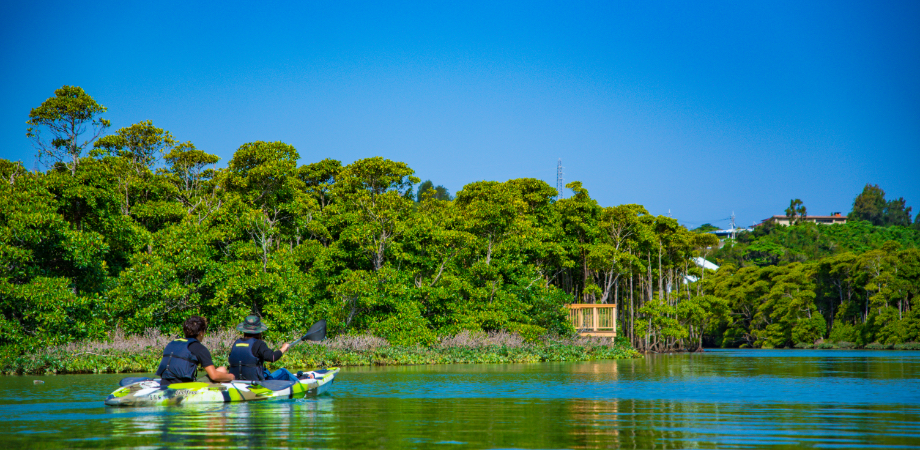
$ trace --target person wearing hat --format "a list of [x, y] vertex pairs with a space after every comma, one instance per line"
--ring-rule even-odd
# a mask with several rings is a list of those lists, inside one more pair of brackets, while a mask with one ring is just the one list
[[289, 343], [284, 343], [279, 350], [271, 350], [262, 339], [262, 333], [268, 329], [259, 316], [255, 315], [249, 315], [236, 328], [243, 333], [243, 337], [234, 342], [229, 355], [229, 373], [241, 380], [282, 380], [299, 381], [289, 370], [282, 368], [270, 373], [264, 366], [264, 362], [274, 362], [279, 360], [289, 347]]
[[162, 359], [157, 371], [156, 375], [161, 377], [160, 386], [167, 386], [173, 383], [192, 382], [196, 381], [198, 365], [202, 367], [213, 382], [226, 382], [234, 380], [234, 376], [224, 367], [215, 368], [209, 350], [201, 343], [207, 329], [207, 321], [201, 316], [191, 316], [183, 324], [184, 339], [177, 339], [171, 342], [165, 347]]

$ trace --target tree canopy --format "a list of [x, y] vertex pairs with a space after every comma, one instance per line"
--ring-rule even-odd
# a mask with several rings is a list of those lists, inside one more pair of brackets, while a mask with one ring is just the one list
[[[55, 150], [63, 159], [43, 172], [30, 172], [19, 163], [0, 159], [0, 319], [0, 346], [8, 352], [23, 352], [83, 339], [99, 339], [118, 327], [131, 334], [152, 328], [175, 334], [189, 314], [205, 315], [216, 328], [232, 328], [249, 313], [261, 314], [274, 339], [291, 335], [319, 319], [327, 319], [331, 334], [370, 332], [395, 344], [432, 344], [440, 337], [465, 331], [507, 330], [531, 339], [547, 334], [573, 335], [567, 303], [616, 304], [619, 334], [645, 350], [693, 349], [703, 345], [787, 346], [827, 338], [857, 342], [900, 342], [919, 338], [920, 232], [904, 226], [903, 200], [881, 209], [899, 222], [885, 228], [863, 220], [833, 227], [804, 223], [790, 227], [764, 227], [739, 235], [735, 245], [721, 247], [715, 235], [689, 231], [670, 217], [652, 215], [641, 205], [600, 206], [579, 181], [566, 185], [572, 194], [561, 200], [555, 188], [540, 180], [479, 181], [466, 185], [452, 198], [429, 181], [422, 184], [408, 164], [378, 156], [347, 163], [302, 153], [287, 143], [260, 141], [241, 144], [225, 168], [215, 167], [219, 159], [145, 120], [98, 139], [89, 156], [82, 153], [91, 140], [74, 144], [88, 120], [102, 128], [98, 114], [105, 111], [78, 88], [64, 88], [34, 111], [30, 127], [60, 126], [60, 138], [39, 144], [40, 155]], [[853, 208], [871, 212], [884, 197], [880, 189], [869, 186]], [[717, 272], [697, 266], [700, 257], [722, 264]]]

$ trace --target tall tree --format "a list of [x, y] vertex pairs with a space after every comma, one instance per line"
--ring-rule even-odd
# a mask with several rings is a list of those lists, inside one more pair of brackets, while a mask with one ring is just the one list
[[902, 197], [897, 199], [887, 202], [884, 214], [884, 225], [889, 226], [900, 226], [909, 227], [911, 224], [911, 207], [905, 207], [905, 201]]
[[172, 148], [176, 143], [170, 132], [156, 127], [148, 120], [117, 130], [116, 134], [103, 137], [94, 143], [95, 153], [123, 157], [129, 161], [132, 168], [139, 174], [145, 168], [151, 169], [161, 156]]
[[448, 190], [442, 185], [434, 186], [431, 180], [426, 180], [419, 185], [417, 193], [416, 201], [420, 202], [427, 196], [439, 200], [444, 200], [451, 201], [453, 199]]
[[221, 202], [217, 195], [218, 187], [215, 183], [211, 182], [217, 174], [217, 170], [207, 167], [212, 166], [218, 162], [218, 157], [197, 149], [192, 142], [185, 142], [173, 148], [164, 158], [169, 165], [165, 175], [175, 187], [177, 200], [185, 207], [188, 214], [194, 214], [199, 224], [208, 217], [220, 206]]
[[298, 169], [298, 177], [304, 182], [307, 192], [311, 194], [317, 201], [321, 210], [327, 206], [331, 200], [330, 194], [337, 177], [342, 170], [342, 166], [340, 161], [328, 158], [321, 161], [303, 166]]
[[623, 275], [628, 271], [631, 264], [636, 258], [627, 247], [637, 243], [643, 224], [639, 218], [649, 213], [640, 205], [630, 204], [604, 208], [600, 215], [598, 224], [599, 228], [598, 238], [593, 245], [589, 246], [589, 267], [595, 274], [595, 284], [599, 286], [602, 292], [598, 303], [613, 303], [611, 290]]
[[396, 162], [380, 157], [374, 157], [356, 161], [341, 170], [332, 193], [335, 199], [333, 203], [337, 209], [332, 214], [338, 214], [345, 224], [346, 229], [343, 233], [343, 237], [357, 244], [368, 257], [375, 272], [383, 267], [388, 253], [392, 253], [395, 242], [405, 233], [407, 220], [413, 208], [412, 198], [408, 197], [414, 184], [420, 182], [406, 163]]
[[862, 192], [855, 198], [852, 211], [847, 218], [851, 220], [862, 220], [870, 222], [874, 225], [883, 225], [884, 221], [884, 214], [887, 204], [885, 200], [885, 192], [877, 185], [873, 185], [867, 184]]
[[290, 228], [299, 229], [297, 220], [309, 215], [311, 199], [305, 194], [302, 181], [297, 177], [297, 168], [296, 163], [299, 155], [293, 146], [280, 142], [268, 142], [258, 141], [245, 144], [238, 149], [229, 163], [227, 175], [225, 183], [228, 191], [236, 195], [241, 202], [242, 223], [248, 235], [261, 250], [262, 270], [266, 271], [270, 251], [280, 244], [285, 231], [291, 232]]
[[790, 225], [794, 225], [799, 223], [805, 220], [807, 213], [806, 208], [803, 203], [801, 199], [795, 199], [790, 201], [790, 205], [785, 211], [786, 215], [789, 220]]
[[[110, 121], [97, 117], [106, 111], [105, 107], [99, 104], [79, 87], [66, 85], [55, 91], [55, 96], [48, 99], [39, 106], [30, 111], [26, 136], [31, 139], [38, 152], [38, 159], [64, 163], [74, 176], [81, 156], [84, 149], [102, 134], [105, 129], [110, 126]], [[93, 126], [89, 138], [80, 144], [78, 138], [87, 131], [87, 126]], [[41, 132], [46, 129], [51, 135], [51, 140], [44, 139]]]

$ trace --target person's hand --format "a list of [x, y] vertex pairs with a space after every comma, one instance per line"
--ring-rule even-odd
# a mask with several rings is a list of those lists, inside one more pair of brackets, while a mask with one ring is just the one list
[[280, 350], [283, 354], [284, 353], [289, 349], [290, 345], [289, 343], [285, 343], [281, 346]]
[[217, 372], [223, 374], [224, 374], [227, 378], [228, 376], [230, 381], [235, 380], [235, 375], [228, 372], [228, 370], [225, 366], [221, 366], [216, 369]]
[[226, 382], [234, 380], [235, 378], [234, 374], [229, 373], [226, 367], [217, 367], [210, 365], [204, 368], [207, 374], [209, 379], [213, 382]]

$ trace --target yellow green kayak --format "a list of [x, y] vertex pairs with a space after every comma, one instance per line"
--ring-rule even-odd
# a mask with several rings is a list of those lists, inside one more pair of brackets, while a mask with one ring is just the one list
[[121, 387], [106, 398], [105, 402], [106, 406], [157, 406], [189, 404], [279, 400], [319, 395], [329, 390], [340, 368], [330, 368], [298, 373], [299, 382], [280, 380], [246, 381], [237, 381], [222, 383], [198, 382], [174, 383], [164, 387], [160, 385], [159, 380], [145, 377], [132, 377], [123, 379], [120, 383]]

